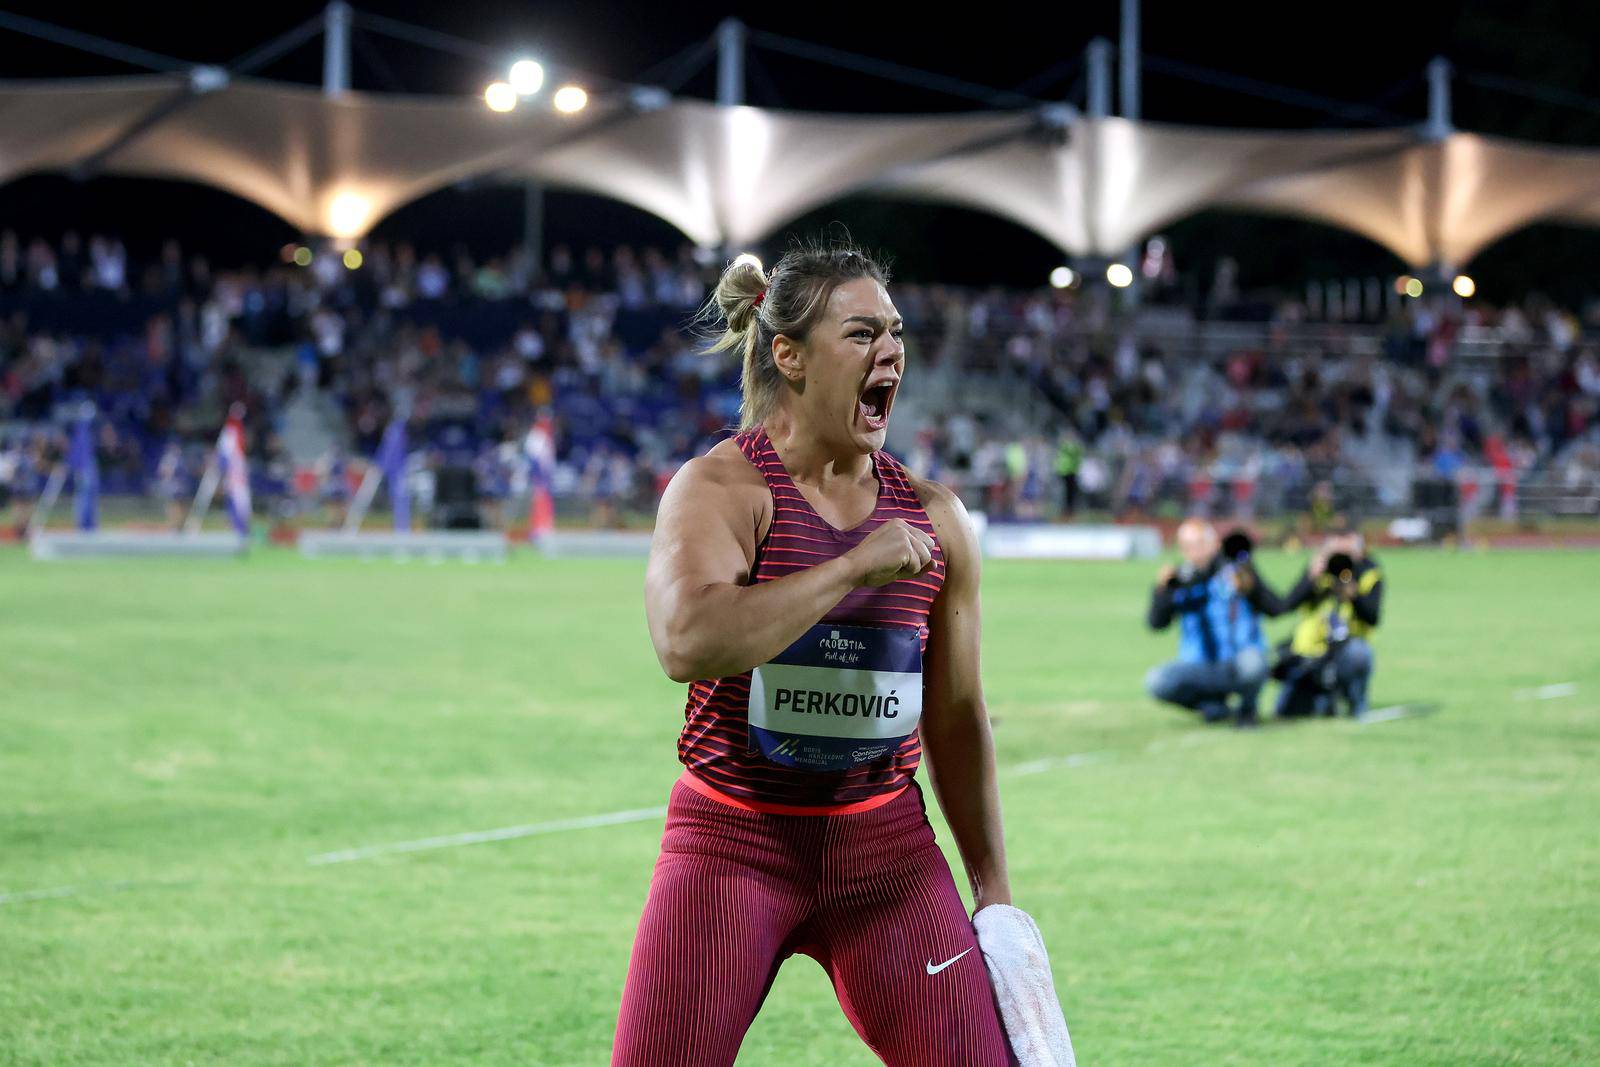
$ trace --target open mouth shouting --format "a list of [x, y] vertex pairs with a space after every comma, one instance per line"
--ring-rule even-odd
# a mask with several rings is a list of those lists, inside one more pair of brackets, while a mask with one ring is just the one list
[[892, 373], [887, 374], [879, 373], [871, 378], [858, 397], [858, 414], [869, 431], [878, 431], [886, 428], [899, 380], [898, 376]]

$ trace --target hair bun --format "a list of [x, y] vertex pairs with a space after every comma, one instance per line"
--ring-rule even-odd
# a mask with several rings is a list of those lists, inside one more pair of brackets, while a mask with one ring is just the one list
[[759, 261], [754, 256], [746, 254], [736, 258], [724, 271], [716, 288], [715, 301], [733, 333], [743, 333], [749, 329], [757, 310], [757, 302], [768, 287], [768, 280]]

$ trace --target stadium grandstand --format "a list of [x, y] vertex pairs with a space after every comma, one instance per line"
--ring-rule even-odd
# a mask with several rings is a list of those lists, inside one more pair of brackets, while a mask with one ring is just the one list
[[[168, 241], [157, 261], [131, 263], [116, 235], [0, 236], [1, 484], [18, 534], [53, 465], [67, 454], [67, 432], [52, 417], [85, 397], [100, 411], [95, 439], [101, 494], [130, 520], [164, 522], [168, 505], [192, 499], [225, 411], [243, 403], [254, 499], [284, 525], [337, 525], [394, 412], [409, 404], [414, 431], [406, 477], [428, 523], [440, 468], [469, 468], [487, 503], [482, 521], [503, 529], [525, 528], [530, 490], [527, 434], [541, 411], [555, 416], [554, 497], [561, 520], [602, 525], [646, 521], [669, 476], [737, 419], [737, 367], [704, 355], [691, 322], [715, 271], [694, 248], [556, 248], [539, 261], [520, 245], [485, 261], [402, 245], [369, 244], [360, 270], [347, 270], [339, 255], [293, 244], [278, 261], [220, 271]], [[1011, 291], [911, 284], [896, 287], [919, 372], [890, 442], [917, 472], [949, 481], [993, 518], [1055, 518], [1060, 507], [1057, 447], [1067, 433], [1084, 442], [1080, 480], [1085, 510], [1111, 518], [1199, 512], [1233, 520], [1274, 519], [1327, 508], [1395, 518], [1429, 508], [1446, 533], [1477, 517], [1599, 516], [1600, 305], [1568, 310], [1538, 299], [1502, 308], [1452, 297], [1412, 300], [1387, 277], [1262, 298], [1227, 292], [1226, 279], [1198, 307], [1154, 293], [1134, 316], [1118, 314], [1105, 286]]]
[[[131, 260], [121, 233], [37, 232], [15, 219], [1, 232], [0, 489], [13, 535], [44, 524], [32, 506], [74, 454], [67, 442], [83, 399], [95, 403], [94, 456], [109, 515], [180, 527], [207, 473], [222, 415], [241, 404], [249, 484], [278, 537], [346, 521], [385, 428], [399, 410], [413, 433], [376, 503], [415, 495], [418, 524], [466, 523], [526, 535], [529, 494], [549, 489], [561, 524], [644, 525], [674, 469], [733, 421], [736, 371], [697, 355], [691, 320], [729, 250], [779, 241], [782, 225], [828, 201], [859, 193], [996, 212], [1054, 244], [1068, 261], [1032, 290], [947, 285], [926, 269], [899, 296], [923, 375], [904, 401], [890, 444], [920, 472], [947, 479], [993, 520], [1052, 518], [1066, 502], [1055, 457], [1068, 438], [1080, 443], [1072, 507], [1099, 518], [1175, 517], [1191, 511], [1249, 521], [1351, 509], [1371, 518], [1412, 518], [1412, 535], [1457, 536], [1474, 520], [1597, 514], [1595, 300], [1493, 299], [1461, 270], [1489, 243], [1534, 221], [1591, 222], [1596, 153], [1463, 132], [1452, 123], [1452, 86], [1485, 84], [1439, 59], [1408, 81], [1427, 107], [1409, 127], [1384, 107], [1334, 112], [1380, 124], [1341, 131], [1245, 130], [1141, 121], [1137, 57], [1121, 56], [1123, 115], [1111, 115], [1112, 46], [1096, 39], [1077, 61], [1076, 101], [1050, 102], [878, 64], [730, 22], [636, 82], [590, 78], [528, 62], [476, 101], [352, 91], [350, 45], [398, 41], [480, 61], [495, 53], [451, 36], [338, 4], [224, 66], [192, 65], [10, 15], [7, 29], [143, 66], [148, 74], [0, 88], [0, 107], [13, 117], [0, 177], [48, 172], [175, 178], [219, 187], [269, 209], [302, 233], [274, 258], [214, 267], [174, 238]], [[1402, 268], [1241, 289], [1236, 250], [1180, 277], [1169, 229], [1197, 211], [1220, 208], [1294, 215], [1361, 233], [1395, 253]], [[985, 110], [862, 118], [743, 105], [744, 65], [763, 53], [798, 56], [984, 103]], [[365, 237], [389, 213], [432, 190], [481, 177], [530, 189], [523, 240], [484, 247]], [[537, 200], [548, 187], [613, 197], [661, 217], [693, 240], [680, 247], [586, 240], [545, 248]], [[256, 78], [320, 36], [324, 45], [322, 92]], [[715, 60], [717, 104], [672, 94]], [[543, 412], [555, 449], [548, 471], [531, 459], [529, 430]], [[481, 506], [433, 508], [443, 470], [453, 502], [468, 494]], [[1150, 69], [1205, 83], [1208, 73], [1152, 59]]]

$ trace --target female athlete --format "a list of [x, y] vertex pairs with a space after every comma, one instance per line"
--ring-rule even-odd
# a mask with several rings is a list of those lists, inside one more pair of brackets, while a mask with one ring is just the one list
[[725, 270], [713, 299], [727, 326], [714, 348], [743, 352], [742, 432], [682, 467], [661, 501], [646, 580], [646, 609], [653, 646], [668, 676], [690, 686], [678, 753], [685, 770], [671, 791], [666, 828], [627, 973], [611, 1063], [631, 1067], [730, 1065], [784, 958], [810, 954], [824, 967], [855, 1031], [891, 1067], [1000, 1067], [1007, 1062], [1005, 1039], [974, 931], [928, 821], [915, 773], [926, 752], [932, 784], [967, 869], [976, 909], [1010, 900], [990, 730], [979, 680], [979, 554], [970, 519], [951, 490], [914, 477], [882, 448], [906, 362], [902, 325], [879, 265], [853, 248], [792, 250], [767, 274], [747, 256]]

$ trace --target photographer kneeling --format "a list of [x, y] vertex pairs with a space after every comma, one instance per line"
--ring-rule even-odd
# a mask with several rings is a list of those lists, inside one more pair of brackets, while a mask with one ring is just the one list
[[1344, 701], [1352, 717], [1360, 718], [1366, 711], [1368, 685], [1375, 661], [1368, 638], [1379, 621], [1383, 588], [1382, 570], [1365, 552], [1362, 536], [1348, 532], [1331, 536], [1294, 587], [1274, 607], [1272, 614], [1299, 608], [1302, 614], [1286, 647], [1281, 647], [1272, 675], [1282, 683], [1275, 713], [1280, 717], [1329, 716], [1337, 713], [1337, 701]]
[[[1177, 659], [1149, 671], [1145, 686], [1153, 698], [1198, 711], [1207, 722], [1217, 722], [1236, 714], [1240, 726], [1255, 723], [1258, 694], [1267, 676], [1267, 648], [1258, 617], [1278, 600], [1262, 583], [1250, 562], [1250, 540], [1241, 531], [1232, 534], [1220, 544], [1214, 527], [1202, 520], [1190, 519], [1178, 526], [1177, 543], [1184, 562], [1180, 568], [1164, 567], [1152, 592], [1147, 622], [1155, 630], [1165, 630], [1176, 616], [1181, 626]], [[1237, 697], [1237, 708], [1229, 705]]]

